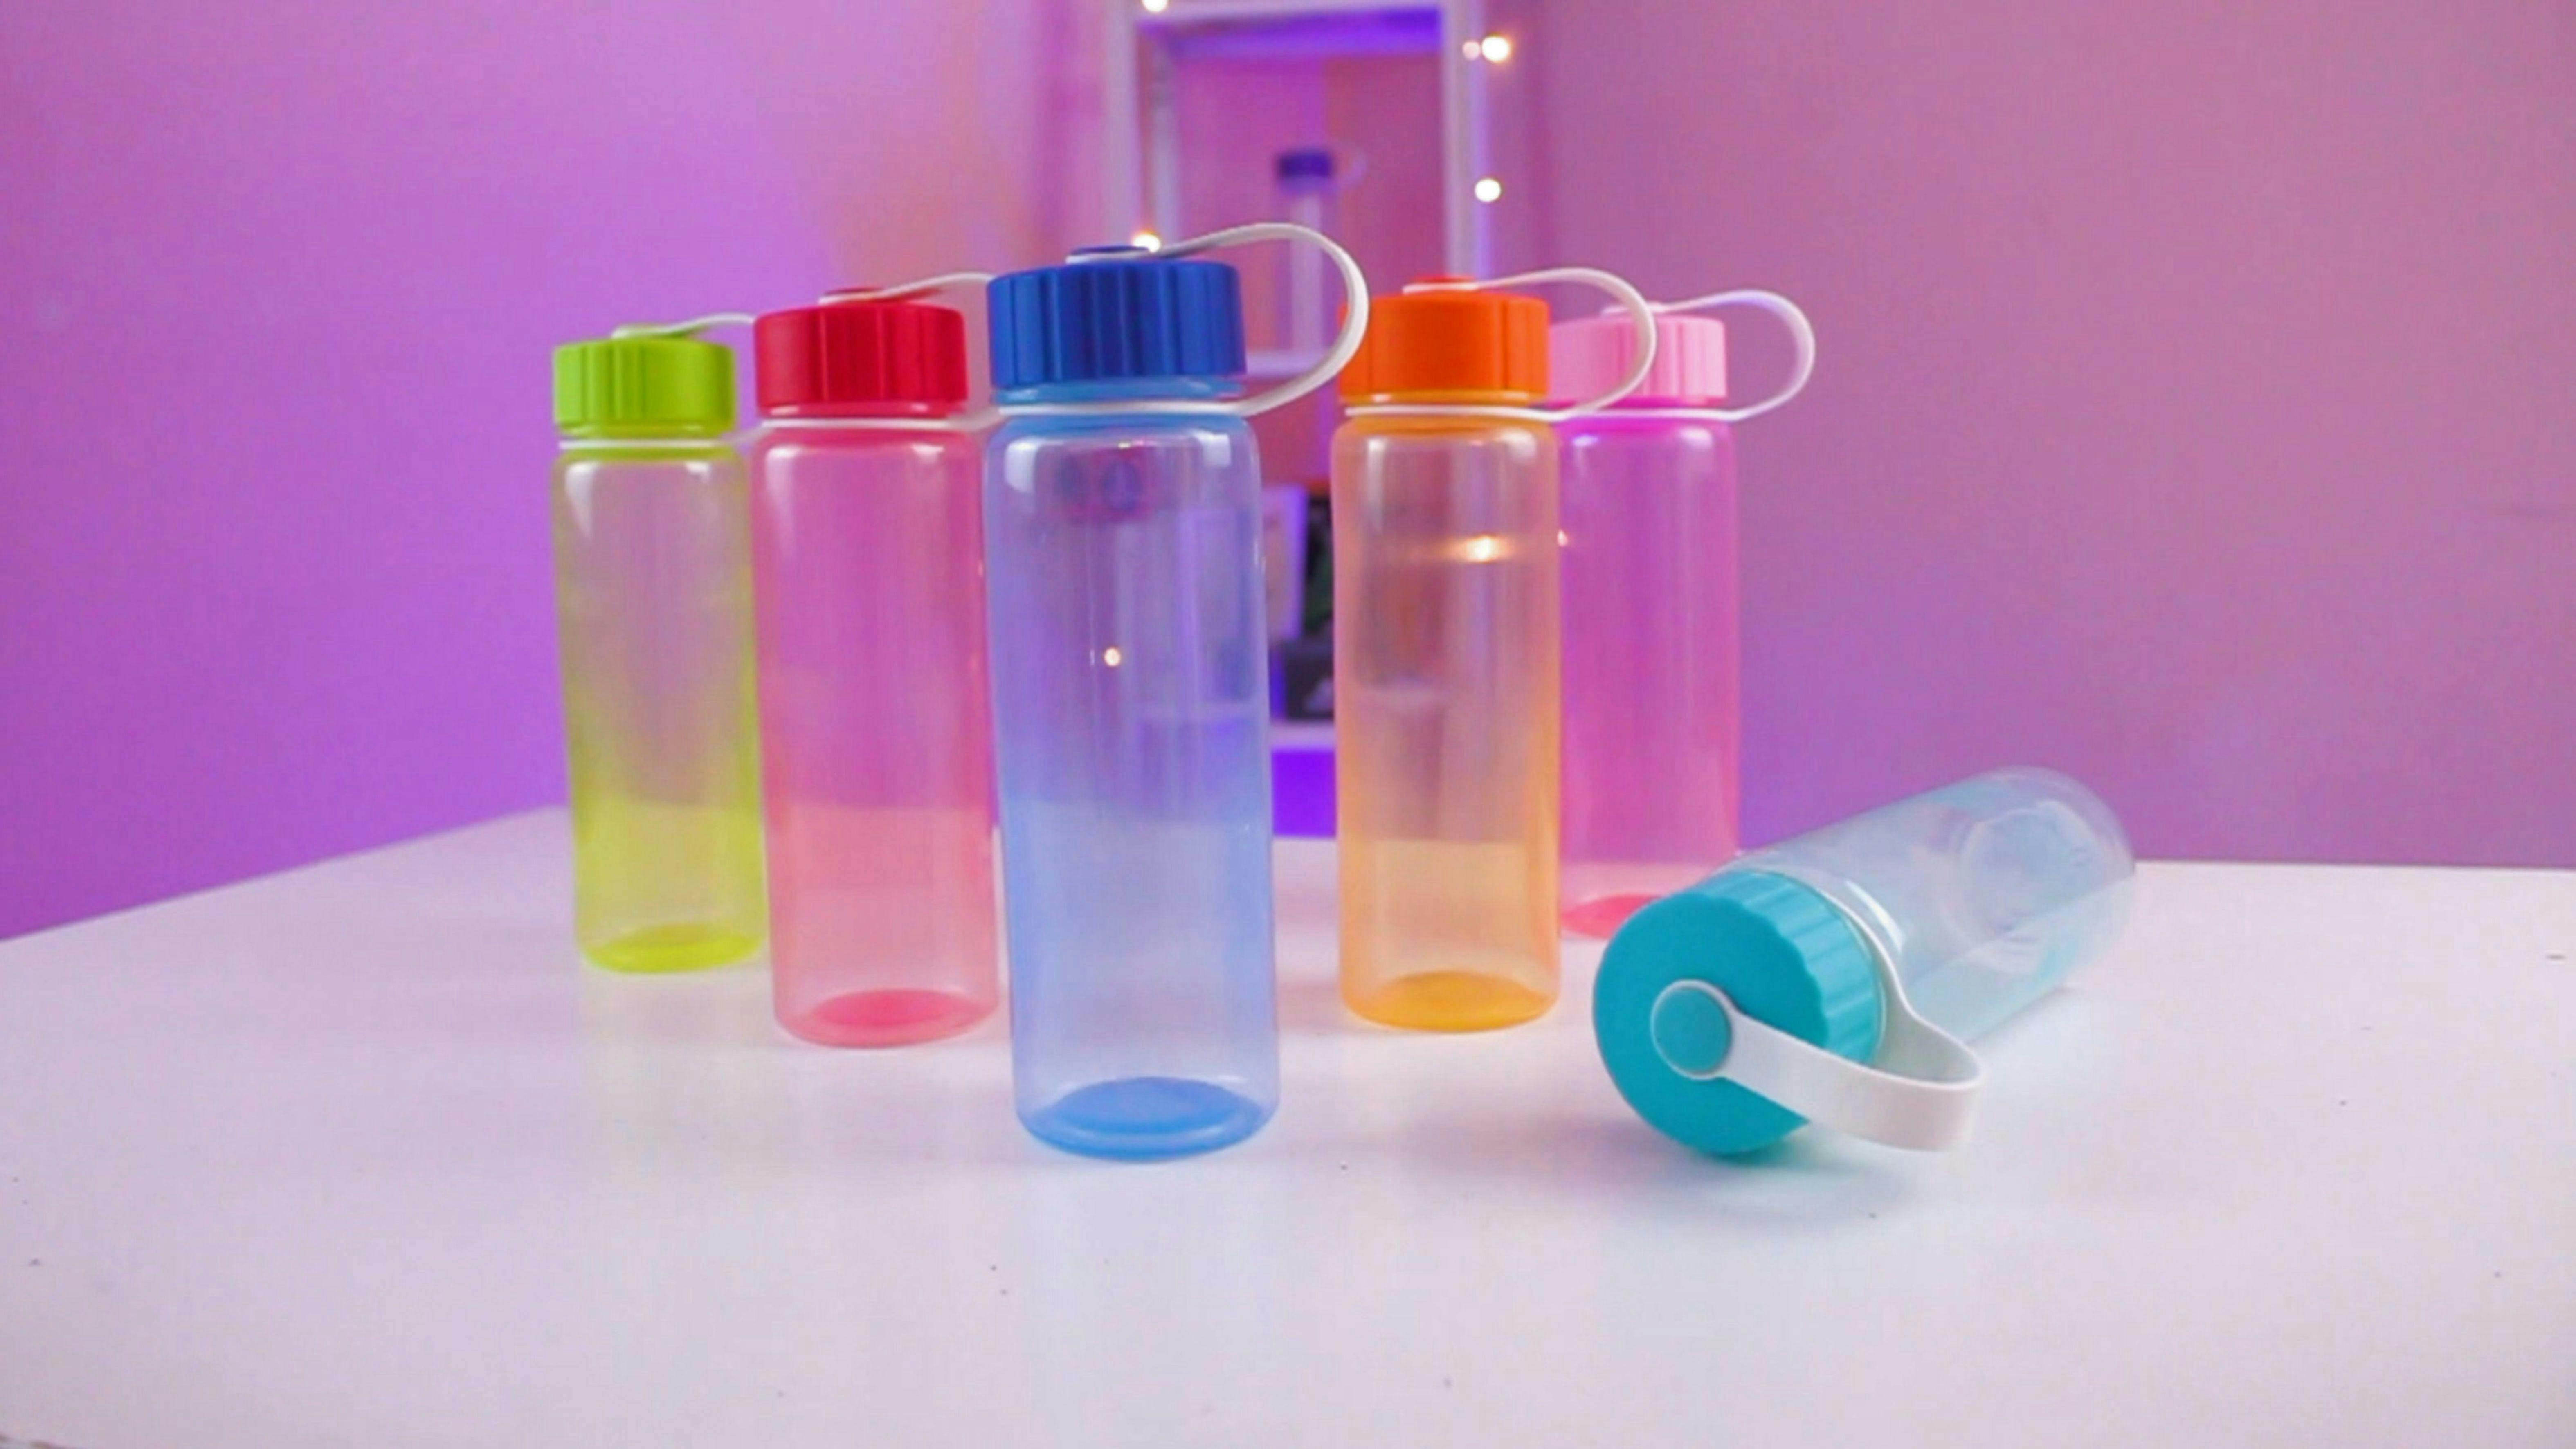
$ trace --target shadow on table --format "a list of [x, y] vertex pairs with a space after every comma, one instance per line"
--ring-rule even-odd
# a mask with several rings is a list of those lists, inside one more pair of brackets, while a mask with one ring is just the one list
[[774, 1021], [768, 972], [756, 964], [666, 977], [630, 977], [585, 967], [578, 990], [581, 1029], [574, 1054], [590, 1132], [610, 1159], [704, 1173], [830, 1173], [872, 1165], [1001, 1160], [1019, 1154], [1021, 1134], [1011, 1107], [1006, 1019], [1001, 1012], [952, 1039], [881, 1049], [830, 1047], [796, 1040]]
[[1739, 1158], [1712, 1157], [1673, 1142], [1617, 1107], [1595, 1112], [1572, 1107], [1515, 1111], [1501, 1105], [1471, 1112], [1427, 1111], [1369, 1136], [1301, 1143], [1300, 1152], [1332, 1160], [1322, 1171], [1366, 1169], [1416, 1183], [1443, 1179], [1486, 1199], [1499, 1194], [1591, 1203], [1613, 1214], [1671, 1213], [1798, 1233], [1829, 1232], [1902, 1209], [1914, 1196], [1916, 1175], [1905, 1161], [1860, 1145], [1805, 1132], [1761, 1153]]
[[1341, 998], [1337, 979], [1330, 977], [1282, 978], [1278, 990], [1279, 1025], [1283, 1033], [1313, 1035], [1374, 1032], [1387, 1030], [1362, 1021], [1348, 1010]]
[[767, 967], [757, 961], [714, 969], [667, 975], [625, 975], [584, 963], [577, 966], [580, 1019], [584, 1038], [594, 1044], [612, 1041], [632, 1046], [666, 1049], [717, 1048], [785, 1051], [795, 1047], [795, 1041], [774, 1023]]

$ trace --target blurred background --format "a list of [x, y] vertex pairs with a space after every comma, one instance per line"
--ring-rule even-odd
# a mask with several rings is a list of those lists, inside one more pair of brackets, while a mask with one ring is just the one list
[[[1599, 264], [1664, 297], [1759, 285], [1800, 299], [1822, 335], [1821, 367], [1804, 398], [1742, 431], [1746, 839], [1761, 843], [1911, 790], [2006, 762], [2053, 764], [2097, 786], [2153, 856], [2576, 866], [2576, 8], [2501, 0], [2409, 7], [2192, 1], [1536, 0], [1483, 5], [1466, 37], [1391, 3], [1317, 21], [1211, 22], [1229, 0], [735, 0], [731, 3], [320, 5], [290, 0], [15, 0], [0, 9], [0, 490], [0, 936], [562, 799], [546, 500], [549, 348], [623, 322], [795, 304], [830, 286], [1046, 262], [1073, 245], [1282, 215], [1284, 151], [1325, 153], [1335, 222], [1382, 288], [1452, 265]], [[1266, 425], [1265, 456], [1283, 486], [1321, 478], [1322, 401]], [[1256, 347], [1293, 353], [1276, 259], [1243, 255]], [[1738, 326], [1739, 392], [1766, 390], [1786, 349]], [[1282, 821], [1321, 829], [1330, 791], [1290, 766]]]

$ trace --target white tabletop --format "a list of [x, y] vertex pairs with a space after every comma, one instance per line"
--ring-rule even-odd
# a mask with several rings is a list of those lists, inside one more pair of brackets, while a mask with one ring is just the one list
[[1753, 1168], [1694, 1157], [1630, 1116], [1597, 1064], [1587, 1026], [1591, 950], [1570, 950], [1567, 1002], [1536, 1026], [1458, 1039], [1394, 1034], [1345, 1020], [1332, 995], [1329, 846], [1282, 844], [1285, 1104], [1247, 1144], [1205, 1158], [1137, 1166], [1067, 1157], [1023, 1136], [1010, 1111], [1002, 1025], [937, 1046], [862, 1054], [798, 1045], [772, 1028], [759, 972], [628, 980], [576, 965], [569, 948], [566, 826], [545, 812], [0, 944], [0, 1433], [87, 1449], [363, 1446], [1313, 1445], [2406, 1445], [2576, 1445], [2576, 874], [2157, 864], [2116, 956], [1987, 1043], [1993, 1084], [1969, 1146], [1937, 1159], [1818, 1139]]

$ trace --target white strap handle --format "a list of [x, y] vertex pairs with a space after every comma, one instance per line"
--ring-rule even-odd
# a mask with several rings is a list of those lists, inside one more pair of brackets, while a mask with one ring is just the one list
[[963, 271], [943, 274], [886, 287], [874, 288], [840, 288], [823, 293], [818, 305], [865, 302], [888, 302], [912, 300], [942, 291], [980, 288], [990, 282], [993, 274], [977, 271]]
[[1714, 310], [1730, 306], [1748, 307], [1767, 312], [1782, 322], [1792, 338], [1795, 355], [1789, 379], [1777, 392], [1761, 402], [1741, 408], [1690, 410], [1731, 424], [1751, 419], [1784, 405], [1800, 394], [1813, 374], [1817, 344], [1812, 324], [1801, 308], [1784, 296], [1766, 290], [1747, 289], [1715, 293], [1679, 302], [1655, 304], [1656, 312], [1666, 314]]
[[[968, 271], [947, 273], [883, 288], [841, 288], [828, 291], [818, 299], [818, 305], [852, 302], [885, 302], [909, 300], [946, 290], [980, 287], [992, 280], [989, 273]], [[692, 338], [717, 327], [749, 327], [757, 321], [756, 314], [741, 312], [716, 312], [678, 322], [622, 325], [611, 330], [611, 339], [660, 338]]]
[[1346, 410], [1354, 416], [1454, 416], [1506, 418], [1550, 424], [1560, 423], [1607, 408], [1634, 392], [1650, 372], [1656, 351], [1655, 309], [1634, 286], [1614, 273], [1587, 267], [1561, 267], [1536, 270], [1487, 280], [1425, 281], [1407, 284], [1405, 293], [1489, 290], [1563, 282], [1588, 285], [1608, 293], [1635, 321], [1638, 337], [1630, 367], [1618, 384], [1603, 393], [1557, 410], [1474, 404], [1372, 403], [1353, 405]]
[[694, 339], [702, 332], [718, 327], [751, 325], [755, 319], [753, 314], [736, 312], [718, 312], [678, 322], [662, 324], [631, 324], [614, 327], [610, 335], [612, 340], [647, 339], [651, 338]]
[[[1097, 415], [1107, 413], [1209, 413], [1238, 417], [1256, 416], [1301, 398], [1333, 379], [1355, 356], [1365, 338], [1369, 309], [1366, 277], [1349, 253], [1323, 233], [1293, 223], [1262, 222], [1226, 228], [1167, 245], [1148, 255], [1173, 260], [1207, 251], [1268, 241], [1310, 244], [1323, 252], [1341, 277], [1346, 301], [1344, 325], [1334, 345], [1318, 363], [1273, 389], [1241, 398], [1213, 400], [1169, 399], [1106, 399], [1076, 403], [1010, 403], [997, 408], [1003, 416]], [[1135, 253], [1120, 251], [1094, 255], [1101, 260], [1133, 260]]]
[[[1705, 982], [1687, 979], [1667, 986], [1654, 1005], [1657, 1013], [1675, 996], [1700, 995], [1723, 1011], [1730, 1034], [1728, 1054], [1713, 1066], [1694, 1070], [1667, 1057], [1666, 1066], [1694, 1080], [1724, 1079], [1735, 1082], [1824, 1127], [1893, 1147], [1924, 1151], [1948, 1150], [1965, 1139], [1983, 1078], [1982, 1063], [1966, 1046], [1917, 1015], [1899, 991], [1887, 995], [1890, 1010], [1878, 1051], [1870, 1063], [1852, 1061], [1766, 1024], [1741, 1011], [1723, 992]], [[1891, 974], [1882, 972], [1882, 985], [1892, 984]]]

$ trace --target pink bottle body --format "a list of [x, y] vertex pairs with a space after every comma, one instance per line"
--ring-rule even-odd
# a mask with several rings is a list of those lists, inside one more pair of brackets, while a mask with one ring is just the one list
[[891, 428], [855, 421], [774, 425], [760, 433], [752, 454], [755, 579], [774, 1000], [778, 1021], [796, 1036], [830, 1045], [889, 1046], [953, 1035], [986, 1017], [999, 1001], [999, 971], [994, 870], [994, 813], [980, 501], [981, 440], [972, 434]]
[[1561, 425], [1564, 754], [1561, 902], [1564, 924], [1577, 933], [1606, 936], [1643, 903], [1693, 884], [1732, 859], [1739, 849], [1739, 678], [1736, 472], [1732, 431], [1721, 421], [1614, 409]]

